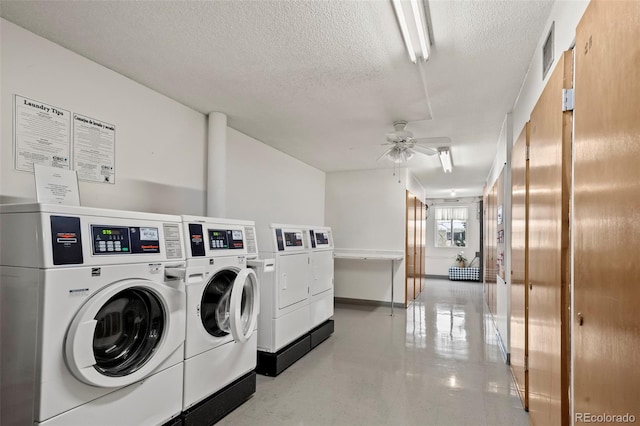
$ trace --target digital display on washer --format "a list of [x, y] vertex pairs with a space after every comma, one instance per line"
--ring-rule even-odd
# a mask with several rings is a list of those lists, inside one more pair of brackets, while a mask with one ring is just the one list
[[328, 233], [324, 232], [317, 232], [315, 233], [316, 239], [316, 241], [318, 245], [325, 245], [329, 244]]
[[93, 245], [93, 254], [98, 255], [123, 254], [137, 254], [160, 253], [159, 230], [155, 227], [116, 227], [101, 225], [92, 225], [91, 229]]
[[243, 235], [241, 230], [208, 230], [209, 236], [209, 245], [211, 250], [238, 249], [243, 249], [244, 247]]
[[302, 233], [303, 232], [286, 232], [285, 230], [284, 235], [285, 244], [287, 247], [298, 246], [303, 246]]

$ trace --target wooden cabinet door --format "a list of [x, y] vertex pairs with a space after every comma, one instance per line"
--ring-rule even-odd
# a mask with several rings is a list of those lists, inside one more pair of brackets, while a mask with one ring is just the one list
[[405, 270], [405, 306], [407, 306], [414, 300], [416, 295], [415, 290], [415, 262], [416, 258], [415, 251], [416, 232], [415, 225], [415, 212], [416, 198], [408, 191], [406, 191], [406, 232], [405, 263], [406, 261]]
[[571, 112], [562, 112], [562, 89], [572, 87], [572, 52], [565, 52], [558, 62], [531, 115], [530, 129], [529, 244], [529, 279], [531, 283], [529, 294], [528, 334], [529, 376], [529, 407], [531, 423], [535, 425], [563, 425], [569, 422], [568, 385], [568, 335], [566, 327], [567, 322], [569, 277], [569, 217], [571, 153]]
[[421, 240], [420, 245], [420, 256], [419, 260], [420, 268], [420, 291], [421, 293], [424, 289], [426, 278], [425, 279], [426, 271], [426, 239], [427, 235], [426, 228], [426, 205], [421, 202], [420, 205], [420, 217], [421, 231], [420, 236]]
[[512, 194], [511, 233], [511, 282], [510, 291], [511, 295], [510, 344], [510, 362], [517, 389], [524, 407], [528, 410], [528, 372], [526, 368], [526, 362], [528, 347], [528, 237], [529, 170], [527, 155], [529, 140], [529, 123], [526, 123], [512, 150], [512, 180], [511, 190]]
[[638, 255], [640, 247], [640, 1], [597, 1], [593, 0], [589, 5], [577, 29], [576, 40], [576, 75], [574, 159], [574, 309], [572, 317], [574, 335], [574, 416], [584, 413], [622, 415], [629, 413], [640, 419], [640, 298], [640, 263]]

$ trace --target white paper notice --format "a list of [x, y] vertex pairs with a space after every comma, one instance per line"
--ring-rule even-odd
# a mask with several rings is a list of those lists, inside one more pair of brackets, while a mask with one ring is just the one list
[[80, 206], [77, 175], [75, 171], [68, 170], [36, 164], [34, 166], [37, 202], [42, 203], [60, 204]]
[[115, 184], [115, 127], [114, 125], [74, 113], [73, 115], [74, 137], [74, 168], [77, 172], [80, 180]]
[[37, 101], [15, 95], [14, 135], [15, 170], [34, 172], [33, 164], [38, 164], [65, 169], [70, 169], [70, 126], [71, 112]]

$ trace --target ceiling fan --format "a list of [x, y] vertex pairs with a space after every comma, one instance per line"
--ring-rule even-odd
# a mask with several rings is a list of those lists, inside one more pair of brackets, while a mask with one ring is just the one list
[[412, 132], [405, 130], [408, 121], [400, 120], [394, 122], [394, 131], [386, 134], [387, 142], [381, 145], [390, 146], [383, 154], [378, 157], [377, 162], [386, 156], [395, 163], [402, 163], [406, 162], [413, 157], [416, 152], [424, 155], [431, 156], [438, 153], [438, 149], [420, 145], [422, 143], [428, 143], [431, 145], [446, 145], [450, 143], [450, 138], [446, 137], [414, 138]]

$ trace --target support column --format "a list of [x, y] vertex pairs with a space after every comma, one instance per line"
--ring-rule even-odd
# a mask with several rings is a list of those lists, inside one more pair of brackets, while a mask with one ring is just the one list
[[206, 216], [224, 218], [226, 214], [226, 162], [227, 126], [227, 118], [226, 114], [218, 112], [211, 112], [208, 116], [208, 150], [207, 173], [207, 192], [206, 203], [207, 207], [206, 212]]

